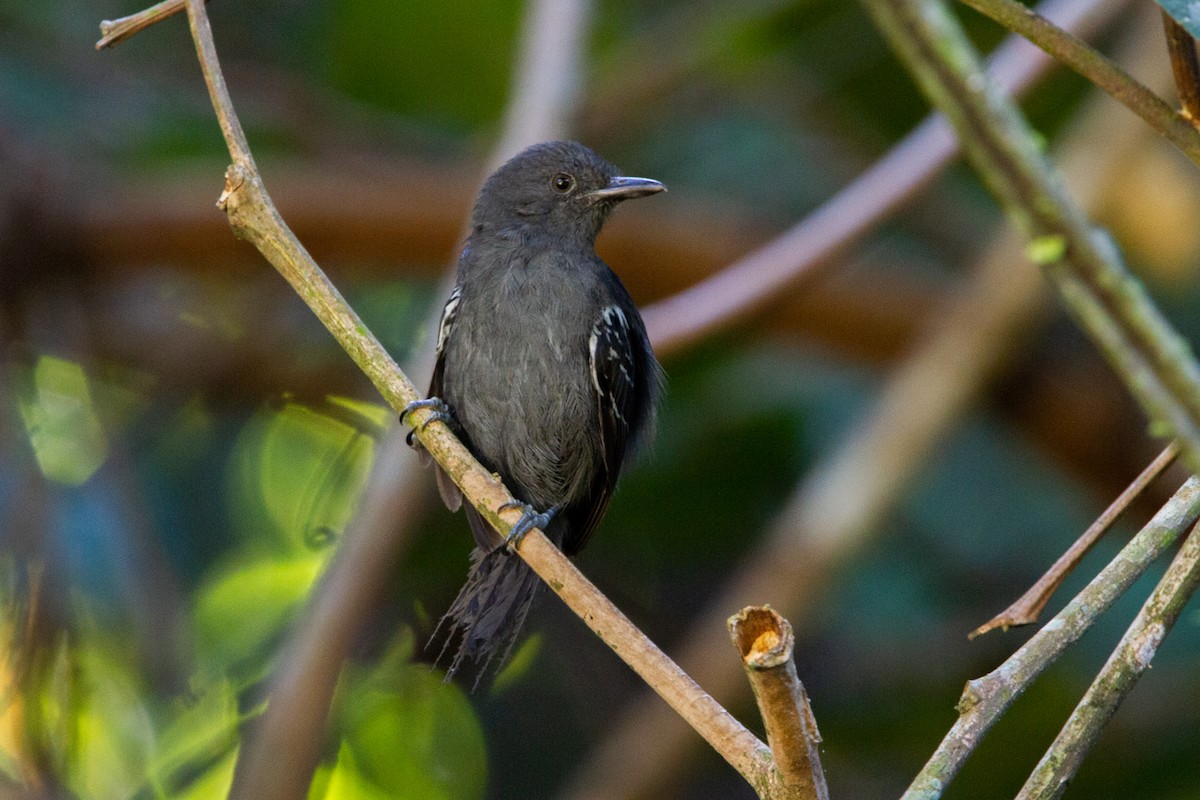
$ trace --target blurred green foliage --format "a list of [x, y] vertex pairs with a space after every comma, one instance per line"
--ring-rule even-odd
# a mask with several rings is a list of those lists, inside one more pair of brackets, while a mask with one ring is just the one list
[[107, 441], [94, 407], [87, 377], [80, 365], [50, 356], [42, 356], [27, 376], [19, 405], [20, 413], [30, 445], [42, 473], [47, 479], [71, 486], [81, 485], [101, 466], [107, 455]]

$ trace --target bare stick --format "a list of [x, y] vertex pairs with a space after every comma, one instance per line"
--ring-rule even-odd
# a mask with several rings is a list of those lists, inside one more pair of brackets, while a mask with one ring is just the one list
[[791, 624], [768, 606], [746, 608], [728, 619], [728, 627], [756, 699], [763, 721], [781, 789], [780, 797], [794, 797], [798, 800], [830, 800], [820, 760], [819, 745], [821, 740], [806, 692], [798, 677], [793, 659], [795, 639]]
[[1014, 0], [959, 0], [1009, 29], [1020, 34], [1121, 102], [1195, 162], [1200, 164], [1200, 131], [1185, 119], [1156, 94], [1133, 78], [1115, 62], [1031, 9]]
[[1004, 629], [1034, 623], [1055, 591], [1095, 544], [1130, 505], [1178, 456], [1178, 445], [1172, 441], [1084, 532], [1029, 590], [1005, 610], [971, 632], [968, 638], [972, 639], [997, 628]]
[[1200, 528], [1194, 528], [1155, 589], [1136, 617], [1051, 746], [1044, 755], [1017, 796], [1017, 800], [1043, 800], [1060, 796], [1099, 736], [1101, 731], [1139, 678], [1149, 668], [1158, 648], [1200, 583]]
[[940, 797], [985, 734], [1029, 684], [1094, 622], [1200, 515], [1200, 478], [1193, 477], [1187, 481], [1171, 499], [1110, 563], [1067, 606], [999, 667], [984, 677], [969, 681], [958, 704], [959, 718], [903, 796], [901, 800], [933, 800]]
[[1181, 115], [1194, 126], [1200, 124], [1200, 58], [1197, 53], [1197, 44], [1194, 37], [1163, 9], [1162, 14], [1168, 49], [1181, 105]]
[[100, 23], [102, 38], [96, 43], [95, 48], [101, 50], [119, 43], [150, 26], [183, 10], [186, 0], [164, 0], [154, 6], [132, 15], [111, 21], [105, 20]]

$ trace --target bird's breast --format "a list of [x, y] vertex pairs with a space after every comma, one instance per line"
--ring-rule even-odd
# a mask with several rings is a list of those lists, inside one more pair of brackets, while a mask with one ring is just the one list
[[599, 425], [592, 395], [587, 343], [594, 315], [587, 313], [587, 289], [580, 283], [536, 279], [525, 270], [513, 269], [487, 289], [464, 297], [444, 354], [444, 394], [482, 462], [501, 475], [521, 499], [539, 506], [567, 502], [586, 493], [599, 466], [597, 456]]

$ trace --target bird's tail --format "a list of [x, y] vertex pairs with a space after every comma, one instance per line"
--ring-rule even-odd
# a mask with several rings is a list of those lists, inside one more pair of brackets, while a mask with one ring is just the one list
[[506, 661], [519, 634], [541, 581], [523, 560], [503, 547], [486, 551], [477, 547], [471, 553], [471, 568], [466, 582], [449, 609], [439, 622], [431, 641], [436, 640], [444, 627], [449, 626], [439, 659], [455, 639], [459, 640], [458, 648], [448, 668], [446, 678], [451, 679], [467, 657], [476, 665], [476, 685], [495, 660], [497, 669]]

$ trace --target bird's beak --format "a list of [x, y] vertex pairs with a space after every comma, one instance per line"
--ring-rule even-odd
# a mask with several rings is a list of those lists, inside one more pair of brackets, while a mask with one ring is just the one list
[[588, 192], [586, 196], [593, 201], [618, 201], [642, 197], [667, 190], [665, 185], [656, 180], [646, 178], [622, 176], [612, 178], [606, 187]]

